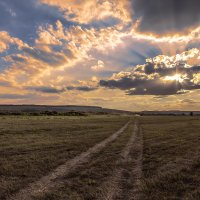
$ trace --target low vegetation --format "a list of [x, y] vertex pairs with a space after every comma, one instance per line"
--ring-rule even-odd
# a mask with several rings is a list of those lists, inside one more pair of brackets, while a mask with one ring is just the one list
[[[100, 151], [91, 156], [90, 160], [77, 166], [75, 170], [58, 180], [59, 184], [46, 193], [42, 193], [32, 199], [37, 200], [104, 200], [105, 198], [111, 200], [132, 200], [136, 199], [147, 200], [163, 200], [167, 199], [182, 200], [195, 200], [200, 199], [200, 117], [196, 116], [137, 116], [137, 117], [122, 115], [90, 115], [86, 116], [0, 116], [0, 199], [4, 200], [8, 196], [16, 193], [21, 189], [26, 188], [27, 184], [36, 181], [67, 161], [86, 151], [91, 147], [108, 137], [118, 130], [131, 119], [128, 126], [117, 138], [107, 145]], [[123, 157], [122, 153], [129, 143], [132, 144], [128, 154]], [[107, 198], [111, 188], [115, 195]], [[134, 140], [130, 143], [130, 139], [134, 136]], [[135, 136], [131, 135], [135, 132]]]
[[140, 121], [144, 135], [144, 144], [143, 167], [143, 175], [142, 188], [141, 192], [143, 195], [142, 199], [146, 200], [175, 199], [179, 200], [182, 199], [195, 200], [200, 199], [200, 117], [159, 117], [153, 116], [155, 117], [142, 117]]
[[0, 117], [0, 194], [0, 199], [3, 200], [9, 195], [24, 187], [29, 183], [34, 181], [45, 175], [50, 171], [67, 160], [85, 151], [90, 147], [106, 138], [126, 123], [129, 117], [125, 116], [111, 116], [106, 116], [69, 117], [41, 116], [37, 117], [23, 116], [10, 116]]

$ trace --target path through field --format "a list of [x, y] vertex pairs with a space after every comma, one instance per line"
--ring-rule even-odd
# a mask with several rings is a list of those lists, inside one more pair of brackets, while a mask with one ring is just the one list
[[94, 146], [87, 151], [82, 153], [74, 158], [68, 161], [62, 165], [58, 167], [52, 172], [46, 176], [43, 177], [39, 180], [35, 182], [30, 184], [28, 187], [21, 190], [16, 194], [7, 199], [10, 200], [33, 200], [35, 195], [36, 196], [49, 192], [52, 188], [57, 187], [61, 184], [57, 181], [63, 179], [61, 178], [67, 175], [73, 171], [79, 166], [84, 163], [88, 162], [92, 156], [100, 151], [106, 146], [110, 143], [114, 141], [120, 134], [124, 132], [125, 128], [126, 129], [130, 122], [127, 122], [121, 129], [116, 132], [106, 139], [99, 143]]
[[140, 193], [140, 182], [142, 174], [142, 165], [143, 145], [143, 141], [142, 132], [138, 125], [138, 124], [137, 120], [134, 125], [134, 129], [130, 138], [128, 142], [124, 148], [121, 153], [121, 158], [118, 162], [118, 166], [116, 170], [114, 171], [113, 175], [105, 184], [101, 192], [101, 194], [99, 198], [101, 200], [123, 200], [125, 199], [136, 200], [140, 199], [141, 194]]

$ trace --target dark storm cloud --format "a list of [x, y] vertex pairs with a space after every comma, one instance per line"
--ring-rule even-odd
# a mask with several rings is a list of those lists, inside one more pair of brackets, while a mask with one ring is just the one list
[[58, 9], [42, 4], [38, 4], [40, 3], [36, 0], [0, 0], [0, 30], [3, 30], [9, 32], [12, 36], [17, 37], [22, 39], [23, 41], [28, 42], [33, 38], [34, 40], [36, 37], [36, 29], [37, 31], [39, 25], [46, 24], [54, 24], [58, 19], [62, 22], [67, 26], [71, 24], [70, 22], [66, 21]]
[[[190, 90], [200, 89], [200, 84], [193, 81], [194, 75], [200, 72], [200, 66], [184, 67], [186, 66], [182, 64], [178, 64], [174, 67], [170, 68], [166, 66], [162, 63], [161, 65], [155, 65], [152, 63], [147, 63], [147, 64], [134, 69], [131, 73], [120, 72], [121, 77], [116, 79], [115, 78], [108, 80], [100, 80], [100, 86], [112, 89], [117, 89], [126, 90], [128, 95], [168, 95], [181, 94], [186, 92]], [[184, 74], [184, 76], [181, 80], [165, 80], [165, 77], [169, 76], [173, 76], [175, 74]]]
[[141, 23], [139, 27], [140, 30], [145, 32], [151, 32], [162, 33], [174, 31], [182, 31], [183, 29], [197, 25], [200, 23], [200, 14], [199, 10], [200, 6], [200, 1], [198, 0], [130, 0], [133, 8], [133, 15], [134, 19], [138, 19], [141, 18]]
[[[187, 68], [186, 68], [184, 63], [177, 63], [176, 67], [169, 68], [163, 63], [154, 65], [153, 63], [147, 63], [144, 67], [144, 72], [148, 75], [152, 74], [157, 73], [161, 76], [171, 76], [175, 74], [181, 74], [186, 73], [189, 77], [189, 75], [191, 76], [195, 73], [199, 73], [200, 71], [200, 66], [194, 66]], [[142, 71], [139, 67], [137, 70], [138, 71]]]
[[101, 86], [109, 88], [114, 89], [128, 90], [127, 94], [130, 95], [168, 95], [181, 94], [187, 92], [183, 90], [189, 90], [200, 89], [200, 85], [196, 85], [189, 81], [188, 81], [184, 84], [182, 84], [176, 81], [171, 81], [163, 82], [159, 79], [148, 80], [136, 79], [127, 78], [123, 78], [119, 80], [101, 80], [100, 83]]
[[117, 88], [123, 90], [132, 89], [130, 88], [136, 87], [141, 84], [143, 83], [144, 85], [144, 81], [143, 81], [138, 78], [134, 79], [128, 77], [124, 77], [118, 80], [100, 80], [100, 86], [102, 86], [107, 87], [113, 89]]
[[127, 94], [130, 95], [171, 95], [179, 93], [181, 93], [180, 90], [183, 89], [180, 84], [175, 81], [170, 82], [166, 83], [162, 83], [160, 80], [160, 79], [149, 80], [141, 79], [136, 79], [126, 78], [126, 77], [119, 80], [110, 80], [106, 81], [102, 80], [100, 81], [100, 85], [105, 87], [112, 88], [112, 89], [117, 88], [123, 90], [128, 90]]
[[34, 87], [35, 86], [33, 86], [31, 87], [26, 87], [27, 90], [33, 90], [39, 92], [45, 93], [56, 94], [62, 93], [66, 90], [62, 89], [58, 89], [53, 87], [37, 86]]
[[89, 91], [93, 91], [97, 89], [97, 87], [83, 86], [69, 86], [68, 85], [67, 90], [75, 90], [89, 92]]

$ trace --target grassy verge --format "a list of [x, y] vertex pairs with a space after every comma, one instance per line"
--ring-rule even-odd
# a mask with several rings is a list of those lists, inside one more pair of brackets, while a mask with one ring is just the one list
[[0, 194], [0, 199], [5, 199], [7, 195], [11, 194], [26, 186], [29, 183], [38, 179], [69, 159], [88, 149], [88, 148], [101, 141], [117, 130], [126, 123], [129, 117], [125, 116], [107, 116], [102, 116], [73, 117], [49, 116], [51, 117], [43, 116], [6, 116], [0, 117]]
[[143, 178], [142, 187], [143, 199], [153, 200], [168, 199], [186, 199], [190, 200], [195, 199], [200, 199], [200, 117], [157, 117], [141, 117], [140, 120], [144, 135], [144, 146], [143, 169]]

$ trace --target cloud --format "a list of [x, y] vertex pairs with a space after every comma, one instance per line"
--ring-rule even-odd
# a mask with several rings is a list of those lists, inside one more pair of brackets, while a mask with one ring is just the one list
[[85, 86], [70, 86], [66, 87], [67, 89], [68, 90], [75, 90], [87, 92], [93, 91], [97, 89], [97, 87]]
[[65, 89], [58, 89], [53, 87], [41, 86], [29, 86], [31, 87], [27, 87], [24, 89], [33, 90], [39, 92], [53, 94], [57, 94], [65, 92]]
[[[51, 25], [43, 26], [38, 27], [38, 37], [33, 45], [25, 45], [21, 47], [19, 52], [8, 55], [3, 58], [9, 65], [0, 75], [0, 78], [3, 77], [5, 78], [14, 85], [18, 87], [29, 85], [37, 86], [46, 84], [46, 80], [51, 81], [55, 79], [54, 75], [57, 74], [66, 78], [71, 77], [64, 72], [67, 68], [74, 67], [79, 63], [82, 65], [87, 62], [91, 60], [97, 60], [91, 56], [91, 51], [97, 50], [100, 52], [108, 53], [109, 51], [113, 49], [122, 42], [121, 38], [122, 38], [127, 34], [124, 34], [114, 28], [102, 28], [97, 30], [93, 28], [83, 28], [79, 26], [73, 26], [69, 28], [65, 28], [61, 22], [57, 21], [55, 26]], [[89, 73], [91, 74], [92, 70], [90, 69]], [[99, 66], [102, 66], [101, 63], [99, 63]]]
[[148, 41], [144, 41], [133, 37], [127, 33], [126, 36], [122, 37], [121, 39], [121, 43], [118, 44], [115, 48], [111, 49], [105, 49], [104, 51], [100, 51], [96, 50], [91, 51], [91, 54], [93, 57], [103, 61], [105, 66], [103, 70], [103, 67], [101, 71], [95, 71], [102, 74], [106, 71], [108, 71], [110, 77], [110, 72], [116, 72], [122, 70], [131, 66], [144, 63], [146, 58], [155, 56], [159, 54], [161, 54], [161, 50], [155, 45]]
[[104, 0], [102, 1], [90, 0], [72, 1], [58, 0], [40, 0], [40, 2], [48, 5], [57, 7], [63, 12], [66, 19], [72, 21], [77, 22], [81, 24], [87, 24], [93, 22], [93, 21], [108, 20], [108, 17], [119, 19], [124, 22], [128, 22], [131, 20], [129, 10], [128, 12], [129, 1], [127, 0]]
[[14, 62], [21, 62], [19, 63], [24, 62], [27, 60], [20, 54], [15, 54], [17, 55], [10, 55], [9, 59], [8, 57], [7, 59]]
[[97, 65], [92, 66], [91, 69], [94, 71], [99, 71], [105, 68], [104, 63], [103, 61], [99, 60], [98, 59]]
[[85, 80], [81, 80], [75, 81], [75, 84], [67, 86], [66, 89], [69, 91], [78, 91], [89, 92], [97, 90], [99, 87], [98, 83], [99, 81], [97, 77], [94, 76], [92, 77], [88, 80], [84, 81]]
[[200, 22], [200, 11], [199, 13], [200, 1], [198, 0], [166, 0], [168, 1], [162, 0], [153, 0], [149, 1], [143, 0], [129, 0], [132, 4], [132, 15], [135, 20], [141, 19], [138, 29], [143, 32], [152, 32], [161, 34], [165, 33], [174, 32], [179, 32], [192, 27], [197, 26]]
[[114, 88], [118, 88], [122, 90], [128, 90], [127, 93], [129, 95], [166, 95], [181, 94], [185, 92], [183, 91], [181, 91], [181, 85], [176, 83], [176, 81], [172, 81], [164, 83], [162, 83], [160, 79], [148, 80], [135, 79], [129, 78], [124, 77], [119, 80], [113, 80], [107, 81], [101, 80], [100, 83], [101, 86], [108, 87], [114, 89]]
[[192, 48], [199, 48], [200, 44], [200, 26], [198, 26], [194, 28], [188, 28], [186, 32], [183, 31], [170, 33], [162, 34], [157, 33], [153, 32], [143, 32], [139, 30], [139, 25], [141, 20], [140, 20], [134, 24], [131, 29], [129, 35], [130, 33], [131, 37], [139, 42], [143, 42], [143, 43], [147, 42], [150, 43], [155, 46], [161, 50], [163, 54], [168, 55], [174, 55], [174, 54], [183, 52]]
[[38, 36], [35, 34], [37, 29], [39, 25], [44, 24], [53, 24], [58, 20], [65, 22], [66, 26], [71, 24], [70, 22], [66, 21], [62, 14], [63, 13], [60, 13], [58, 9], [54, 7], [49, 7], [48, 5], [40, 4], [38, 0], [7, 0], [5, 1], [0, 1], [0, 14], [1, 12], [0, 24], [1, 30], [4, 30], [8, 32], [12, 35], [18, 38], [19, 38], [27, 43], [33, 40], [33, 39]]
[[68, 89], [68, 91], [72, 91], [76, 90], [79, 91], [88, 92], [96, 90], [98, 87], [87, 85], [78, 85], [74, 86], [70, 86], [59, 88], [47, 86], [31, 86], [25, 87], [25, 89], [30, 91], [31, 90], [38, 92], [52, 94], [60, 94], [66, 92]]
[[192, 105], [190, 104], [200, 104], [200, 101], [196, 101], [192, 99], [185, 99], [181, 100], [181, 103]]
[[[23, 44], [19, 48], [19, 52], [7, 55], [3, 59], [8, 63], [8, 67], [0, 74], [0, 78], [3, 77], [14, 85], [20, 87], [28, 85], [39, 86], [46, 85], [46, 81], [51, 81], [51, 85], [64, 86], [53, 82], [55, 73], [56, 74], [69, 82], [64, 84], [70, 85], [70, 81], [77, 78], [77, 76], [84, 76], [83, 79], [90, 77], [96, 73], [100, 76], [108, 76], [110, 73], [115, 72], [139, 63], [143, 63], [146, 58], [150, 56], [154, 56], [161, 52], [159, 48], [159, 44], [162, 46], [174, 41], [174, 46], [179, 47], [179, 42], [186, 39], [183, 37], [171, 38], [155, 38], [151, 36], [143, 35], [132, 30], [128, 31], [121, 30], [117, 30], [116, 27], [102, 28], [89, 28], [82, 26], [71, 26], [70, 28], [66, 28], [61, 21], [57, 21], [55, 25], [40, 26], [37, 32], [38, 36], [32, 45]], [[67, 73], [67, 68], [77, 68], [72, 70], [74, 78]], [[187, 37], [187, 41], [197, 35], [194, 31], [192, 35]], [[176, 47], [172, 49], [176, 52]]]
[[0, 94], [0, 99], [25, 99], [30, 97], [30, 95], [26, 95], [25, 93], [25, 95], [17, 94]]
[[192, 50], [184, 52], [171, 57], [163, 55], [160, 55], [150, 59], [146, 59], [146, 64], [142, 65], [138, 65], [133, 68], [132, 71], [124, 72], [119, 72], [118, 74], [114, 74], [109, 80], [100, 80], [100, 86], [101, 86], [113, 89], [117, 89], [126, 90], [128, 95], [167, 95], [182, 94], [187, 92], [191, 90], [200, 89], [200, 65], [189, 65], [200, 63], [200, 51], [196, 49], [192, 49]]
[[20, 39], [12, 37], [13, 36], [10, 36], [8, 32], [4, 31], [0, 31], [0, 53], [5, 51], [9, 49], [10, 45], [17, 45], [18, 48], [20, 48], [24, 46], [25, 45]]
[[[50, 51], [52, 52], [48, 52], [40, 49], [28, 47], [23, 48], [22, 50], [28, 57], [30, 56], [35, 59], [38, 60], [39, 60], [46, 63], [50, 65], [58, 65], [60, 63], [64, 63], [62, 62], [66, 61], [65, 56], [56, 52]], [[23, 62], [23, 59], [20, 60]], [[19, 62], [19, 59], [18, 60]]]
[[10, 87], [11, 85], [11, 83], [7, 81], [3, 80], [0, 80], [0, 86], [6, 87]]

